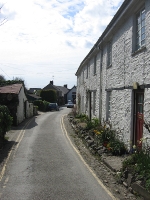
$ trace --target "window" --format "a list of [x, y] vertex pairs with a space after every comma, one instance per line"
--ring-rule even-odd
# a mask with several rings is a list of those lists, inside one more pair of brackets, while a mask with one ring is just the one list
[[106, 120], [110, 120], [111, 118], [111, 91], [107, 91], [107, 95], [106, 104], [107, 108], [106, 106]]
[[94, 58], [94, 68], [93, 75], [97, 74], [96, 73], [96, 66], [97, 58], [97, 54]]
[[94, 91], [93, 94], [93, 114], [95, 114], [96, 108], [96, 91]]
[[87, 66], [87, 74], [86, 78], [88, 78], [88, 63]]
[[137, 14], [136, 19], [136, 50], [140, 49], [144, 44], [145, 46], [145, 9], [142, 10]]
[[108, 67], [111, 66], [112, 62], [112, 42], [109, 42], [107, 48], [107, 65]]

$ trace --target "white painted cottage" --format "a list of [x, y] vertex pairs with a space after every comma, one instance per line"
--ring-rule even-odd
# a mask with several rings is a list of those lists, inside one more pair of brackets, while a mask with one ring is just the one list
[[0, 87], [0, 104], [2, 105], [6, 105], [8, 108], [10, 112], [12, 117], [13, 117], [13, 125], [17, 125], [21, 123], [25, 118], [28, 118], [33, 116], [33, 103], [29, 103], [26, 96], [25, 91], [25, 89], [22, 83], [18, 83], [20, 84], [5, 85], [7, 86]]
[[[102, 121], [110, 120], [114, 129], [120, 129], [121, 131], [123, 140], [130, 145], [139, 145], [139, 139], [150, 137], [150, 133], [143, 126], [143, 121], [150, 121], [150, 0], [125, 0], [101, 36], [80, 65], [76, 73], [77, 79], [77, 107], [79, 112], [87, 114], [91, 118], [98, 118]], [[148, 143], [149, 139], [147, 139]]]

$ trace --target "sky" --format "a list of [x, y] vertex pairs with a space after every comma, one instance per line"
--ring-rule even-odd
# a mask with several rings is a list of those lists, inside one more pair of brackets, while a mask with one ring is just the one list
[[0, 21], [2, 24], [0, 27], [0, 75], [4, 76], [6, 80], [12, 80], [17, 77], [23, 79], [27, 88], [42, 88], [49, 84], [53, 79], [54, 85], [59, 86], [67, 85], [70, 90], [77, 82], [77, 78], [75, 74], [80, 64], [94, 45], [105, 29], [123, 2], [125, 0], [0, 0], [0, 4], [2, 7], [0, 14]]

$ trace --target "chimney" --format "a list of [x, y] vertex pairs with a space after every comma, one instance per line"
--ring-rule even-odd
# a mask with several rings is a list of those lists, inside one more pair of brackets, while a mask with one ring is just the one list
[[53, 85], [53, 81], [50, 81], [50, 84]]
[[67, 84], [65, 84], [64, 87], [67, 88]]

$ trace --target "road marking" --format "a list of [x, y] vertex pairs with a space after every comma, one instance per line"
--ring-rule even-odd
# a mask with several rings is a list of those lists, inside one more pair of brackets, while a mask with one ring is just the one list
[[74, 145], [71, 140], [68, 134], [64, 124], [64, 117], [67, 115], [63, 115], [60, 122], [61, 124], [61, 128], [64, 134], [67, 138], [70, 144], [75, 151], [77, 153], [81, 160], [87, 168], [91, 173], [95, 179], [96, 179], [98, 183], [109, 195], [113, 200], [117, 200], [118, 199], [114, 197], [112, 193], [108, 190], [98, 177], [96, 175], [94, 172], [85, 161], [81, 155], [79, 151]]
[[22, 129], [19, 134], [16, 140], [15, 141], [15, 142], [19, 142], [18, 143], [14, 149], [13, 147], [15, 146], [13, 145], [6, 159], [3, 167], [0, 173], [0, 183], [2, 179], [6, 170], [6, 167], [8, 162], [13, 150], [14, 150], [14, 155], [13, 159], [15, 156], [15, 154], [19, 146], [19, 145], [23, 138], [25, 131], [25, 129], [29, 124], [32, 120], [32, 119], [28, 121]]
[[25, 131], [24, 129], [23, 131], [21, 131], [16, 141], [14, 142], [18, 142], [14, 150], [13, 159], [15, 158], [16, 152], [19, 146], [21, 141], [22, 141]]
[[3, 188], [5, 188], [9, 180], [9, 175], [5, 180], [3, 186]]

